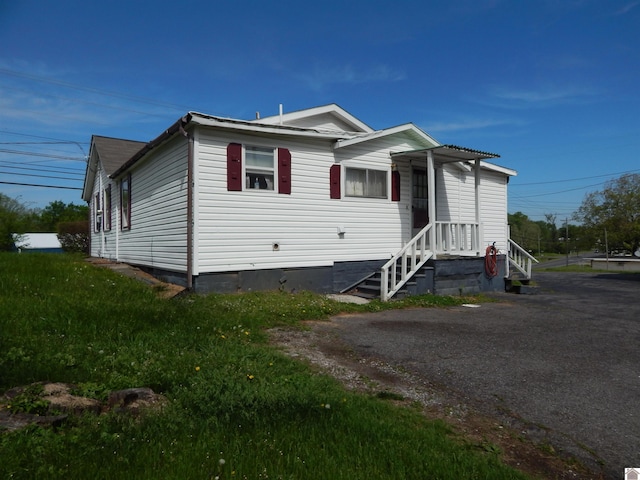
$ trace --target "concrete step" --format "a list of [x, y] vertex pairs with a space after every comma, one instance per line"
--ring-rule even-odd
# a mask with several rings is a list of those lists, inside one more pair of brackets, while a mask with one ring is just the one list
[[522, 294], [534, 294], [538, 293], [537, 286], [531, 284], [531, 279], [517, 279], [505, 278], [505, 291], [509, 293]]

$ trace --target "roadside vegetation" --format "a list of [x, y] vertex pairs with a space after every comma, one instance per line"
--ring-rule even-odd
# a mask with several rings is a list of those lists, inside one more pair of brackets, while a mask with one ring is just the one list
[[87, 220], [89, 213], [88, 206], [84, 205], [66, 204], [61, 201], [54, 201], [42, 209], [38, 208], [30, 208], [19, 200], [0, 193], [0, 251], [11, 251], [15, 249], [14, 243], [25, 233], [57, 233], [63, 249], [67, 252], [83, 252], [88, 253], [88, 232], [89, 225]]
[[[0, 262], [0, 392], [41, 381], [72, 382], [83, 395], [103, 399], [108, 391], [133, 387], [149, 387], [168, 398], [165, 408], [136, 417], [115, 412], [71, 417], [57, 429], [32, 426], [14, 432], [0, 431], [0, 478], [254, 479], [517, 479], [526, 477], [500, 463], [498, 450], [458, 439], [443, 422], [426, 419], [418, 409], [394, 406], [393, 400], [346, 391], [336, 380], [286, 356], [268, 343], [266, 329], [277, 326], [299, 327], [304, 319], [322, 319], [341, 312], [466, 303], [470, 298], [422, 296], [388, 304], [375, 302], [362, 306], [333, 302], [322, 296], [305, 293], [289, 294], [278, 292], [235, 295], [185, 296], [164, 301], [147, 285], [88, 264], [82, 258], [67, 255], [1, 253]], [[20, 405], [4, 405], [12, 412], [43, 408], [35, 387], [22, 397]]]

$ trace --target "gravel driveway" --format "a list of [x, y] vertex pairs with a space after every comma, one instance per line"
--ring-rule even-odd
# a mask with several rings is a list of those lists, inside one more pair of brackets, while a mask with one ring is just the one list
[[625, 467], [640, 467], [640, 275], [558, 273], [538, 272], [533, 276], [538, 286], [536, 293], [524, 295], [498, 294], [500, 303], [486, 303], [476, 308], [466, 307], [386, 311], [378, 314], [353, 315], [334, 318], [335, 333], [361, 358], [376, 358], [453, 392], [474, 408], [520, 430], [524, 436], [546, 445], [550, 451], [574, 457], [606, 478], [623, 478]]

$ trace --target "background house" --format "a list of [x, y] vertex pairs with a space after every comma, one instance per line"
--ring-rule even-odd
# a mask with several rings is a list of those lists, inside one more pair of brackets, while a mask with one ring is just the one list
[[[93, 136], [83, 194], [92, 211], [91, 255], [134, 264], [198, 292], [275, 289], [333, 292], [354, 288], [363, 291], [365, 279], [379, 272], [379, 291], [384, 299], [395, 294], [412, 280], [421, 279], [413, 288], [415, 292], [457, 293], [504, 288], [503, 271], [510, 246], [507, 221], [507, 183], [515, 171], [488, 162], [495, 154], [449, 145], [442, 145], [411, 123], [377, 131], [334, 104], [253, 120], [237, 120], [190, 112], [149, 143]], [[487, 275], [485, 256], [487, 247], [496, 246], [495, 263], [501, 262], [500, 272]]]

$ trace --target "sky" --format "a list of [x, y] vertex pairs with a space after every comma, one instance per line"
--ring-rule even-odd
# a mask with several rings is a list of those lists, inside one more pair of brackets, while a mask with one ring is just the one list
[[172, 1], [0, 0], [0, 192], [32, 208], [43, 208], [55, 200], [82, 205], [81, 192], [91, 134], [142, 141], [153, 139], [188, 111], [248, 120], [277, 114], [281, 103], [285, 112], [335, 103], [376, 130], [411, 122], [440, 142], [500, 154], [493, 162], [519, 172], [509, 183], [509, 213], [522, 212], [536, 222], [553, 215], [560, 223], [573, 215], [587, 194], [626, 173], [640, 173], [640, 0], [502, 0], [342, 1], [236, 0]]

